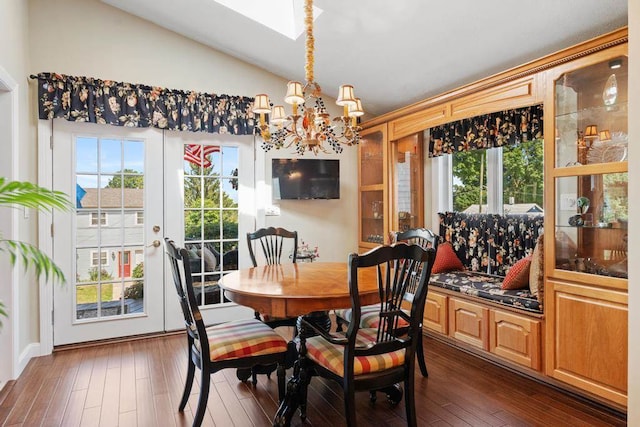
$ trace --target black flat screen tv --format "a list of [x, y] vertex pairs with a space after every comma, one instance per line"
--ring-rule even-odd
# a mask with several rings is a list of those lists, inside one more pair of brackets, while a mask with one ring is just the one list
[[339, 160], [327, 159], [272, 159], [272, 173], [273, 193], [274, 199], [340, 199], [340, 191]]

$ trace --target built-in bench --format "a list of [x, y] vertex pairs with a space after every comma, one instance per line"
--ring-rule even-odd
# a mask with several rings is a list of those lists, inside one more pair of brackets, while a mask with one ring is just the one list
[[532, 254], [539, 236], [543, 231], [543, 216], [528, 214], [474, 214], [455, 212], [440, 213], [440, 248], [444, 242], [449, 242], [466, 270], [432, 273], [425, 309], [424, 324], [427, 330], [431, 331], [533, 369], [541, 370], [541, 338], [543, 322], [542, 289], [542, 279], [535, 284], [540, 290], [536, 296], [529, 287], [515, 290], [501, 290], [503, 280], [509, 269], [518, 261]]
[[455, 271], [432, 274], [430, 282], [432, 285], [494, 301], [499, 303], [535, 313], [542, 313], [542, 307], [537, 296], [532, 294], [530, 288], [511, 290], [501, 290], [502, 282], [508, 271], [516, 262], [532, 254], [537, 240], [543, 229], [543, 216], [523, 214], [502, 215], [492, 214], [472, 214], [456, 212], [440, 213], [440, 228], [439, 233], [441, 242], [450, 242], [457, 256], [467, 271]]

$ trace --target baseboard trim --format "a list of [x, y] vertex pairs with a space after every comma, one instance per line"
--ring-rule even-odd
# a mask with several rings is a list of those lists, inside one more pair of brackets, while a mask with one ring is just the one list
[[18, 378], [26, 367], [32, 358], [36, 357], [41, 356], [40, 349], [40, 343], [32, 343], [27, 345], [20, 355], [18, 361], [17, 368], [16, 366], [17, 371], [13, 377]]

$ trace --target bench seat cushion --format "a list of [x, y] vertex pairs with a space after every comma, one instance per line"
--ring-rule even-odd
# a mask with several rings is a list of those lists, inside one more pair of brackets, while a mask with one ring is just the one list
[[535, 313], [542, 313], [540, 304], [537, 298], [531, 294], [529, 288], [514, 290], [505, 290], [501, 289], [503, 277], [468, 271], [454, 271], [444, 273], [432, 274], [429, 283], [431, 285], [454, 291], [469, 295], [481, 297], [502, 304], [512, 306], [519, 309]]

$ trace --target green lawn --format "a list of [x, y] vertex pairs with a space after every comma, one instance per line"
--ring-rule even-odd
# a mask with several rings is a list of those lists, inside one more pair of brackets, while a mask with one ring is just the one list
[[[87, 285], [85, 286], [77, 286], [77, 291], [76, 298], [77, 304], [90, 303], [97, 303], [97, 291], [98, 285]], [[111, 301], [113, 298], [113, 284], [101, 284], [101, 301]]]

